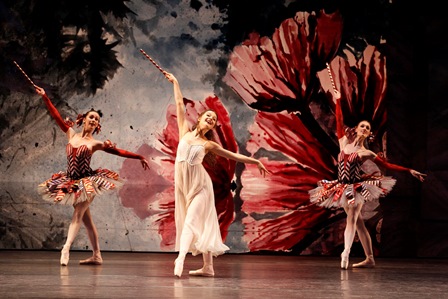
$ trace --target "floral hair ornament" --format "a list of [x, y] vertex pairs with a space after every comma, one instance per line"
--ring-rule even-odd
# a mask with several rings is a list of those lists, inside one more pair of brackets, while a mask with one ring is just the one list
[[99, 134], [99, 133], [101, 130], [101, 125], [99, 122], [93, 133], [96, 134], [94, 133], [98, 134]]
[[375, 138], [375, 134], [374, 136], [373, 132], [370, 132], [370, 134], [367, 138], [367, 140], [370, 145], [371, 142], [372, 144]]
[[83, 114], [79, 114], [78, 113], [77, 118], [75, 122], [78, 127], [81, 126], [84, 118], [84, 115]]

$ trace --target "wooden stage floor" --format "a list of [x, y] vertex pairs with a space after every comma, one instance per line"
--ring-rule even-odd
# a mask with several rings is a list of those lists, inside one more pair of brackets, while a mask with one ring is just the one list
[[[340, 258], [278, 255], [226, 254], [215, 259], [215, 277], [193, 277], [188, 275], [188, 270], [200, 268], [202, 263], [202, 257], [189, 255], [185, 262], [184, 273], [180, 279], [173, 275], [175, 253], [163, 253], [103, 252], [104, 263], [100, 266], [79, 265], [78, 260], [90, 257], [90, 252], [71, 251], [69, 266], [63, 267], [59, 265], [60, 251], [11, 251], [1, 250], [0, 255], [0, 298], [165, 298], [204, 298], [208, 299], [241, 298], [267, 299], [284, 298], [405, 298], [448, 298], [448, 259], [400, 259], [378, 258], [375, 269], [356, 269], [340, 270]], [[351, 258], [351, 262], [358, 262], [362, 258]]]

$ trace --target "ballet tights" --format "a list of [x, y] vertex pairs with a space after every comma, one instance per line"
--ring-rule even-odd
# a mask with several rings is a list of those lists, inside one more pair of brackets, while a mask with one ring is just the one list
[[185, 258], [187, 254], [190, 250], [191, 244], [193, 243], [195, 234], [194, 232], [194, 228], [199, 226], [197, 218], [201, 213], [202, 207], [200, 197], [193, 199], [189, 206], [187, 207], [187, 211], [179, 242], [179, 252], [178, 256], [175, 261], [175, 268], [174, 273], [176, 277], [181, 277], [183, 269], [183, 265]]
[[353, 207], [345, 208], [347, 219], [346, 228], [344, 232], [344, 250], [341, 256], [341, 268], [346, 269], [348, 268], [348, 263], [350, 251], [354, 240], [355, 234], [357, 232], [365, 254], [367, 259], [362, 262], [353, 265], [354, 268], [369, 267], [374, 267], [375, 264], [373, 256], [372, 241], [361, 214], [362, 206], [364, 205], [360, 204]]
[[347, 215], [346, 220], [346, 227], [344, 233], [344, 250], [341, 255], [341, 269], [347, 269], [349, 264], [349, 256], [350, 252], [354, 239], [356, 231], [357, 223], [362, 207], [362, 204], [359, 204], [355, 206], [346, 207], [344, 208]]

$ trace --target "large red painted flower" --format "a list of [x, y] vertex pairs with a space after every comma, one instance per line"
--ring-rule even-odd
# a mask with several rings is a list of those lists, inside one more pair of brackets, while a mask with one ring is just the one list
[[[130, 161], [126, 160], [120, 173], [124, 177], [133, 177], [132, 181], [126, 183], [120, 191], [120, 197], [124, 206], [132, 208], [141, 219], [154, 215], [154, 222], [161, 237], [161, 249], [170, 250], [174, 248], [175, 236], [174, 207], [174, 165], [179, 139], [175, 105], [170, 105], [167, 111], [167, 126], [159, 136], [160, 146], [156, 149], [152, 148], [147, 145], [142, 146], [138, 151], [138, 153], [151, 158], [150, 164], [151, 168], [149, 174], [139, 175], [135, 173], [135, 165], [131, 166]], [[232, 182], [235, 170], [235, 161], [217, 157], [216, 163], [212, 167], [204, 162], [204, 165], [212, 180], [215, 194], [215, 204], [218, 215], [222, 237], [226, 239], [228, 228], [235, 217], [232, 190]], [[218, 124], [215, 130], [215, 141], [219, 143], [225, 148], [233, 152], [237, 152], [237, 145], [232, 130], [228, 113], [217, 97], [208, 97], [204, 102], [198, 102], [184, 99], [188, 121], [192, 125], [197, 121], [199, 113], [207, 109], [212, 109], [218, 114]]]
[[255, 109], [265, 111], [276, 112], [284, 110], [291, 111], [300, 111], [310, 102], [312, 94], [320, 87], [320, 83], [315, 73], [325, 68], [325, 63], [332, 60], [338, 49], [341, 38], [343, 22], [341, 15], [337, 12], [327, 14], [323, 11], [318, 12], [298, 12], [295, 17], [285, 20], [275, 32], [272, 37], [260, 37], [257, 33], [253, 33], [250, 38], [240, 46], [236, 47], [230, 57], [229, 65], [224, 80], [241, 98], [246, 104]]

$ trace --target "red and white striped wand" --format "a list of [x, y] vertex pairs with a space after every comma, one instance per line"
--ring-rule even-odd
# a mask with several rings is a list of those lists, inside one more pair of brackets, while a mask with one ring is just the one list
[[31, 84], [35, 87], [37, 86], [35, 84], [24, 71], [18, 64], [16, 61], [13, 61], [14, 63], [17, 67], [23, 74]]
[[159, 69], [160, 72], [165, 73], [166, 71], [161, 68], [145, 51], [141, 49], [140, 50], [140, 51], [147, 59], [151, 61], [154, 66]]
[[337, 89], [333, 78], [330, 66], [327, 62], [326, 65], [329, 76], [333, 90], [333, 93], [336, 98], [337, 99], [341, 98], [341, 94], [340, 93]]
[[334, 91], [337, 91], [333, 78], [332, 73], [330, 67], [328, 63], [326, 63], [327, 70], [328, 72], [332, 87]]

